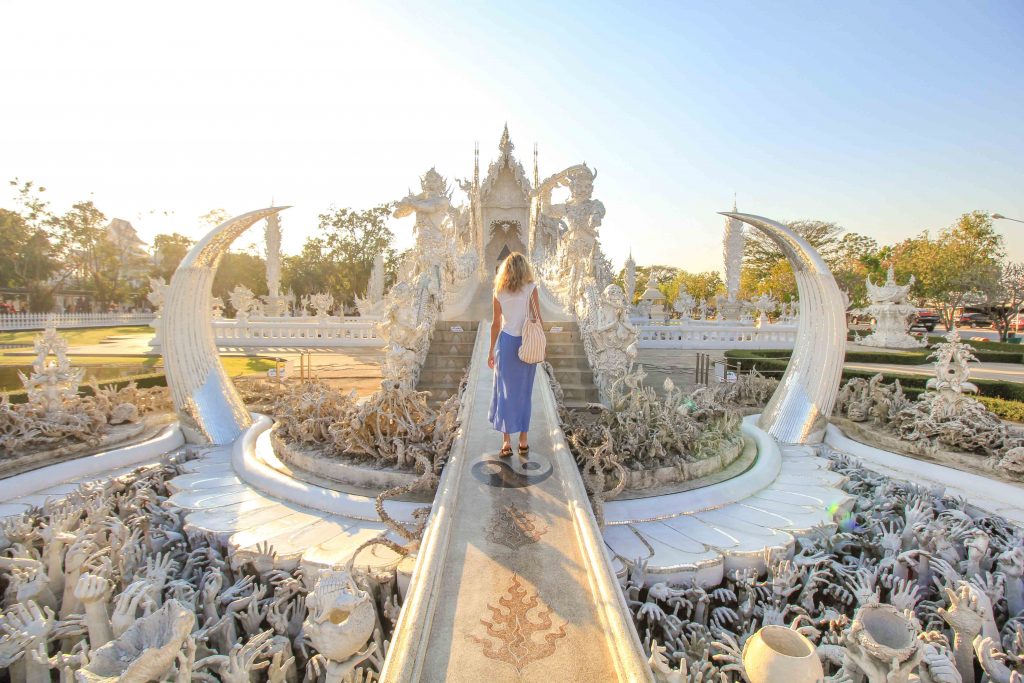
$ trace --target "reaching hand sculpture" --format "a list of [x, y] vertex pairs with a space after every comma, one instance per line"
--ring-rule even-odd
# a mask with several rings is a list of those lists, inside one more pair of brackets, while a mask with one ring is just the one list
[[175, 600], [168, 600], [160, 610], [137, 620], [118, 637], [93, 651], [88, 665], [81, 670], [77, 679], [83, 683], [105, 681], [115, 676], [120, 683], [144, 683], [155, 680], [161, 680], [171, 669], [194, 626], [196, 615]]

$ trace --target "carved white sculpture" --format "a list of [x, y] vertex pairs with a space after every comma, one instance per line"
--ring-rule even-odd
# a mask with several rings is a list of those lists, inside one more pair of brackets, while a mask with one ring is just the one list
[[122, 634], [115, 639], [100, 646], [92, 652], [90, 661], [78, 674], [76, 678], [81, 683], [98, 683], [116, 678], [120, 683], [145, 683], [156, 680], [162, 680], [170, 671], [195, 624], [195, 613], [177, 600], [171, 599], [155, 612], [138, 619]]
[[238, 283], [229, 294], [229, 301], [236, 312], [236, 319], [243, 323], [248, 320], [249, 316], [255, 313], [258, 301], [254, 293], [247, 286]]
[[954, 327], [945, 336], [945, 342], [936, 343], [929, 358], [935, 360], [935, 377], [928, 380], [927, 388], [936, 390], [952, 403], [957, 402], [963, 393], [977, 393], [977, 386], [968, 381], [970, 373], [969, 362], [978, 362], [970, 345], [960, 341], [959, 331]]
[[318, 292], [307, 297], [307, 307], [312, 309], [317, 317], [322, 319], [330, 316], [330, 312], [334, 305], [334, 297], [328, 292]]
[[632, 312], [635, 296], [636, 284], [636, 264], [630, 251], [624, 265], [624, 296]]
[[793, 268], [800, 298], [800, 319], [796, 343], [789, 364], [778, 389], [763, 411], [759, 423], [771, 436], [785, 443], [820, 443], [837, 394], [844, 359], [847, 328], [843, 297], [826, 263], [809, 243], [787, 226], [763, 217], [737, 213], [725, 213], [727, 217], [736, 218], [764, 232], [779, 246]]
[[[605, 208], [602, 202], [593, 198], [593, 184], [597, 174], [584, 163], [569, 167], [543, 181], [538, 191], [541, 196], [541, 215], [548, 221], [564, 221], [567, 227], [558, 247], [557, 264], [560, 279], [567, 283], [569, 300], [576, 300], [583, 291], [583, 278], [596, 276], [595, 267], [599, 259], [594, 257], [600, 253], [597, 247], [598, 229], [605, 215]], [[552, 204], [549, 199], [553, 189], [560, 186], [569, 186], [570, 198], [564, 204]]]
[[[738, 299], [741, 269], [746, 237], [745, 230], [742, 222], [732, 217], [726, 217], [723, 239], [723, 256], [725, 271], [726, 296], [724, 301], [719, 301], [717, 307], [720, 320], [738, 320], [742, 309], [742, 303]], [[736, 204], [734, 199], [733, 214], [737, 211]]]
[[886, 282], [882, 285], [875, 285], [869, 275], [866, 279], [867, 292], [870, 302], [869, 306], [856, 312], [872, 317], [874, 322], [872, 333], [859, 341], [861, 345], [888, 348], [917, 348], [928, 343], [926, 339], [918, 340], [908, 333], [910, 326], [917, 314], [916, 308], [908, 302], [909, 292], [915, 282], [913, 274], [905, 285], [898, 285], [895, 280], [894, 268], [891, 264], [888, 269]]
[[692, 318], [693, 310], [697, 302], [693, 296], [687, 291], [685, 287], [681, 286], [677, 294], [676, 300], [673, 303], [673, 310], [680, 315], [683, 320], [687, 320]]
[[658, 287], [658, 283], [653, 271], [648, 279], [646, 288], [639, 299], [643, 305], [643, 309], [650, 320], [656, 322], [663, 322], [667, 319], [668, 315], [665, 304], [666, 299], [665, 296]]
[[303, 625], [304, 631], [314, 646], [327, 660], [326, 683], [340, 683], [358, 665], [367, 659], [376, 650], [376, 643], [372, 644], [367, 650], [360, 652], [372, 636], [376, 620], [376, 614], [369, 594], [358, 588], [348, 573], [343, 571], [323, 570], [317, 579], [315, 587], [306, 597], [308, 615]]
[[375, 316], [380, 314], [384, 299], [384, 253], [378, 253], [375, 257], [367, 287], [365, 297], [356, 297], [357, 308], [362, 316]]
[[265, 229], [266, 265], [266, 279], [269, 293], [264, 297], [265, 304], [264, 309], [266, 315], [272, 317], [288, 315], [288, 303], [286, 297], [282, 296], [280, 291], [281, 269], [281, 232], [280, 217], [276, 214], [267, 217]]
[[750, 302], [753, 306], [757, 314], [756, 324], [758, 327], [769, 324], [769, 312], [775, 311], [779, 305], [777, 300], [771, 295], [767, 293], [762, 294], [753, 298]]
[[228, 220], [216, 227], [190, 250], [177, 269], [167, 290], [164, 319], [165, 329], [175, 331], [163, 340], [162, 346], [168, 383], [181, 424], [189, 439], [225, 443], [233, 441], [251, 422], [251, 418], [221, 364], [209, 319], [212, 295], [211, 288], [216, 269], [223, 255], [238, 236], [258, 221], [288, 207], [274, 207], [246, 213]]
[[167, 284], [163, 277], [149, 277], [149, 290], [146, 296], [147, 300], [153, 308], [154, 313], [154, 317], [150, 324], [154, 331], [154, 337], [150, 343], [150, 348], [155, 348], [159, 347], [161, 338], [161, 318]]
[[401, 218], [416, 213], [414, 229], [416, 241], [415, 248], [417, 272], [432, 271], [439, 287], [441, 283], [441, 274], [449, 252], [449, 246], [444, 234], [444, 224], [451, 208], [450, 194], [445, 179], [433, 167], [421, 177], [421, 192], [415, 194], [410, 192], [406, 197], [395, 203], [394, 218]]
[[605, 392], [618, 380], [626, 374], [637, 354], [637, 330], [630, 320], [629, 307], [622, 289], [616, 285], [612, 284], [606, 287], [602, 293], [597, 321], [591, 332], [594, 348], [594, 364], [595, 378], [599, 383], [599, 389]]
[[822, 664], [814, 646], [808, 639], [796, 631], [779, 625], [769, 625], [759, 630], [747, 639], [743, 647], [742, 656], [743, 668], [749, 683], [819, 683], [824, 675]]
[[66, 403], [77, 396], [80, 383], [84, 375], [84, 368], [73, 368], [67, 355], [68, 351], [67, 341], [60, 335], [52, 325], [34, 340], [35, 358], [32, 363], [32, 372], [28, 377], [19, 370], [17, 374], [25, 389], [29, 403], [42, 409], [44, 413], [55, 413], [63, 410]]

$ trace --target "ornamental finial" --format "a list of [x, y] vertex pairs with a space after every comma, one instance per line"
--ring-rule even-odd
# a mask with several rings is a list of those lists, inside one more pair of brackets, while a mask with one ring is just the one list
[[499, 149], [504, 156], [510, 156], [514, 146], [510, 139], [507, 124], [506, 122], [499, 145]]

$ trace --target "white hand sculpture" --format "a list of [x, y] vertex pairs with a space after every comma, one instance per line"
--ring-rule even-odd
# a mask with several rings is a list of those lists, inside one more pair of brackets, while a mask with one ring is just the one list
[[75, 597], [84, 604], [86, 615], [86, 621], [91, 647], [97, 648], [105, 644], [113, 639], [112, 627], [107, 605], [112, 589], [112, 584], [106, 579], [100, 576], [84, 573], [79, 578], [74, 591]]

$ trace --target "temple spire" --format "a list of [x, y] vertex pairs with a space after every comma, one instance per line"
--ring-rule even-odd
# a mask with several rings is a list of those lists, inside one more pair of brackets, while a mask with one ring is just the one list
[[507, 122], [506, 122], [501, 139], [499, 143], [499, 149], [504, 157], [510, 157], [514, 146], [511, 141], [508, 129]]
[[479, 168], [479, 141], [475, 141], [474, 158], [474, 169], [473, 186], [475, 192], [479, 190], [480, 177]]
[[539, 186], [539, 178], [538, 155], [538, 144], [536, 141], [534, 144], [534, 151], [533, 178], [534, 178], [533, 182], [535, 188]]

